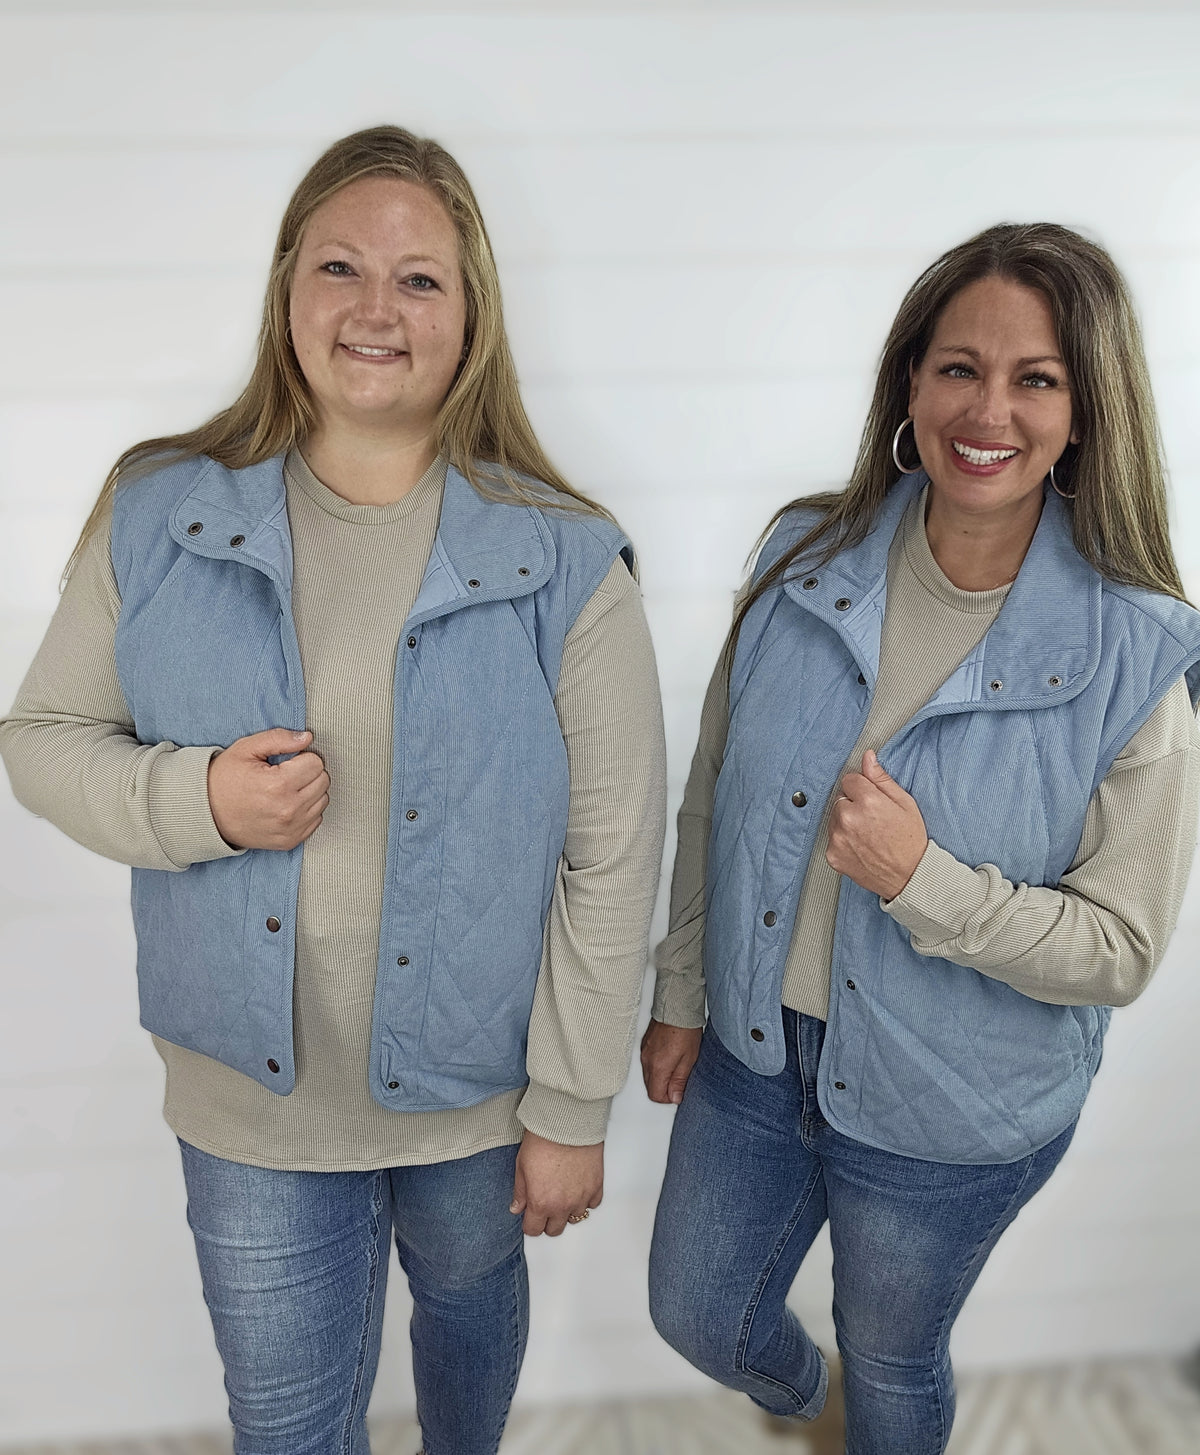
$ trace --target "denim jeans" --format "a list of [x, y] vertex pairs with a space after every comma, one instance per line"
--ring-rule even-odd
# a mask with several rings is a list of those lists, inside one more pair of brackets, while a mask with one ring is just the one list
[[378, 1361], [391, 1232], [414, 1299], [411, 1332], [417, 1403], [426, 1455], [495, 1455], [522, 1362], [528, 1326], [528, 1291], [521, 1218], [510, 1213], [516, 1146], [499, 1147], [460, 1160], [363, 1172], [278, 1171], [228, 1161], [181, 1142], [190, 1225], [194, 1234], [205, 1296], [224, 1367], [237, 1455], [368, 1455], [365, 1416]]
[[1070, 1141], [1074, 1125], [1031, 1156], [1010, 1164], [960, 1165], [915, 1160], [873, 1148], [832, 1130], [816, 1103], [816, 1069], [826, 1023], [784, 1008], [787, 1066], [777, 1077], [763, 1077], [749, 1070], [726, 1049], [709, 1025], [675, 1122], [651, 1251], [651, 1313], [661, 1335], [699, 1369], [775, 1414], [813, 1420], [824, 1404], [827, 1374], [824, 1358], [784, 1301], [804, 1256], [828, 1217], [834, 1254], [834, 1317], [846, 1391], [847, 1455], [942, 1455], [949, 1437], [956, 1398], [947, 1347], [952, 1324], [999, 1236], [1054, 1170]]

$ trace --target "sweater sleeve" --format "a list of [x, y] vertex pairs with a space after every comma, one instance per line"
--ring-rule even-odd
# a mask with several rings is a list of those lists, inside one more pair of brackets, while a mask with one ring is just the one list
[[570, 771], [570, 794], [565, 844], [555, 883], [529, 1029], [527, 1063], [530, 1084], [517, 1110], [524, 1127], [559, 1144], [590, 1145], [604, 1139], [611, 1100], [628, 1073], [648, 952], [649, 923], [655, 900], [664, 834], [666, 776], [663, 722], [655, 661], [638, 589], [622, 560], [616, 561], [567, 635], [556, 700]]
[[0, 747], [16, 797], [30, 811], [49, 820], [82, 845], [102, 855], [136, 867], [181, 871], [192, 863], [236, 854], [218, 833], [207, 800], [207, 768], [218, 747], [177, 747], [171, 743], [140, 744], [116, 674], [114, 646], [120, 599], [110, 557], [111, 516], [93, 536], [71, 574], [42, 643], [6, 718], [0, 719]]
[[1195, 847], [1200, 791], [1200, 735], [1185, 684], [1181, 678], [1123, 750], [1091, 799], [1077, 857], [1056, 888], [1011, 883], [993, 864], [969, 867], [931, 841], [907, 886], [882, 907], [908, 930], [917, 953], [948, 959], [1006, 983], [1034, 999], [1053, 1004], [1128, 1004], [1143, 990], [1162, 957], [1180, 910]]
[[668, 934], [657, 947], [655, 958], [657, 977], [652, 1013], [655, 1020], [678, 1027], [699, 1028], [705, 1023], [705, 980], [703, 960], [707, 858], [715, 789], [724, 756], [729, 722], [727, 674], [728, 639], [708, 685], [702, 709], [698, 741], [677, 820], [677, 846], [672, 877]]

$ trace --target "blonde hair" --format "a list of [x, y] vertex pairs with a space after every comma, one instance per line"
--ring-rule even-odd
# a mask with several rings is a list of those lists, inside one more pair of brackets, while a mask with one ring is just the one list
[[986, 277], [999, 276], [1038, 290], [1048, 299], [1071, 386], [1074, 430], [1081, 443], [1068, 446], [1056, 467], [1056, 483], [1072, 494], [1073, 538], [1078, 553], [1106, 578], [1186, 600], [1169, 539], [1165, 471], [1155, 408], [1137, 319], [1125, 281], [1106, 251], [1070, 229], [1049, 223], [995, 225], [943, 255], [921, 274], [905, 296], [885, 344], [854, 468], [845, 489], [794, 500], [776, 513], [763, 536], [791, 509], [802, 506], [819, 511], [818, 522], [765, 572], [746, 597], [735, 618], [733, 641], [753, 601], [784, 579], [795, 561], [821, 548], [814, 564], [824, 564], [841, 550], [864, 539], [886, 495], [900, 477], [892, 456], [893, 435], [908, 413], [910, 369], [920, 366], [944, 307], [965, 287]]
[[209, 456], [233, 470], [259, 463], [301, 443], [317, 421], [311, 395], [292, 348], [288, 321], [290, 291], [302, 235], [315, 210], [344, 186], [366, 177], [393, 177], [427, 187], [444, 206], [457, 234], [466, 308], [464, 360], [440, 410], [437, 425], [439, 451], [483, 496], [546, 505], [546, 493], [530, 481], [551, 487], [554, 505], [610, 517], [605, 509], [571, 487], [545, 456], [525, 411], [504, 326], [499, 279], [488, 235], [472, 188], [456, 160], [437, 143], [394, 126], [378, 126], [339, 139], [322, 154], [297, 186], [282, 217], [268, 280], [254, 367], [249, 382], [234, 403], [194, 430], [139, 442], [121, 455], [106, 480], [67, 565], [65, 579], [101, 520], [120, 474], [159, 457]]

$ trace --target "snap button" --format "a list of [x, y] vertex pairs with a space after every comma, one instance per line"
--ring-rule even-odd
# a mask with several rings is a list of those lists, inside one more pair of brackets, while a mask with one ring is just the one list
[[409, 821], [415, 821], [419, 817], [418, 812], [414, 809], [409, 809], [406, 813], [406, 819]]
[[197, 535], [203, 531], [203, 523], [196, 521], [190, 524], [187, 528], [187, 533], [193, 536]]
[[990, 688], [993, 692], [997, 692], [1001, 690], [1003, 686], [1002, 680], [998, 679], [993, 679], [990, 684]]
[[480, 581], [477, 579], [470, 579], [467, 583], [469, 587], [474, 588], [478, 588], [480, 585]]
[[398, 1081], [388, 1081], [387, 1085], [388, 1089], [398, 1089], [399, 1085]]
[[269, 1058], [266, 1063], [268, 1070], [273, 1073], [277, 1073], [281, 1070], [279, 1064], [274, 1058]]
[[762, 1042], [765, 1038], [765, 1033], [760, 1029], [756, 1027], [751, 1029], [750, 1034], [751, 1038], [757, 1042]]
[[777, 921], [777, 916], [776, 912], [768, 910], [763, 916], [763, 923], [768, 927], [774, 926]]
[[818, 577], [811, 576], [804, 579], [801, 584], [804, 590], [810, 590], [815, 588], [818, 584]]
[[792, 796], [792, 804], [798, 807], [804, 807], [807, 803], [807, 796], [801, 791], [796, 791]]
[[417, 644], [417, 639], [414, 635], [407, 638], [407, 646], [410, 648], [415, 648]]
[[851, 979], [847, 979], [846, 984], [847, 988], [851, 990], [856, 990], [856, 983]]
[[407, 966], [410, 962], [409, 957], [402, 955], [397, 958], [397, 966]]
[[1062, 683], [1061, 677], [1057, 675], [1051, 675], [1048, 680], [1048, 685], [1055, 688], [1060, 686]]
[[518, 568], [518, 574], [522, 576], [528, 576], [530, 573], [530, 569], [527, 567], [521, 566], [523, 567]]
[[837, 611], [844, 611], [850, 608], [851, 604], [851, 599], [842, 597], [836, 600], [834, 604]]
[[245, 543], [245, 537], [241, 534], [236, 534], [231, 538], [229, 543], [232, 548], [239, 548]]
[[266, 920], [265, 924], [268, 931], [272, 933], [278, 932], [281, 928], [281, 921], [275, 916], [269, 916]]
[[834, 1084], [835, 1089], [842, 1090], [846, 1089], [846, 1084], [841, 1081], [835, 1081]]
[[857, 680], [859, 685], [866, 685], [866, 680], [864, 675], [860, 672], [858, 675]]

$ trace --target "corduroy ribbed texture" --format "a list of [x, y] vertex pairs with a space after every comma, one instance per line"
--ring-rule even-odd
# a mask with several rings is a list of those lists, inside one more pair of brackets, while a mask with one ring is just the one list
[[[439, 460], [405, 498], [389, 506], [355, 506], [326, 489], [296, 452], [287, 461], [288, 506], [295, 562], [293, 607], [305, 675], [309, 726], [331, 774], [331, 805], [305, 850], [298, 909], [295, 1013], [298, 1085], [283, 1098], [211, 1059], [156, 1040], [168, 1069], [166, 1117], [177, 1134], [217, 1156], [295, 1170], [345, 1170], [446, 1160], [518, 1140], [526, 1126], [555, 1141], [583, 1144], [603, 1139], [611, 1098], [626, 1076], [662, 845], [665, 757], [655, 663], [637, 589], [622, 561], [616, 562], [568, 634], [556, 701], [573, 783], [564, 860], [556, 887], [530, 1031], [532, 1085], [461, 1110], [407, 1115], [382, 1109], [369, 1096], [367, 1075], [392, 757], [393, 677], [397, 639], [419, 588], [437, 527], [446, 464]], [[103, 532], [79, 563], [0, 738], [19, 797], [87, 845], [120, 860], [168, 869], [233, 853], [217, 834], [206, 801], [207, 764], [214, 750], [138, 745], [113, 666], [112, 643], [120, 603]]]
[[[1200, 733], [1181, 679], [1122, 752], [1091, 801], [1076, 861], [1058, 889], [1012, 885], [992, 866], [965, 866], [932, 842], [905, 890], [885, 907], [909, 931], [917, 951], [964, 963], [1049, 1003], [1123, 1004], [1139, 992], [1160, 960], [1179, 911], [1193, 854], [1200, 793]], [[924, 492], [908, 508], [889, 553], [887, 594], [878, 677], [870, 711], [845, 770], [859, 771], [863, 752], [881, 747], [936, 691], [985, 634], [1003, 604], [1008, 587], [982, 592], [961, 591], [941, 573], [924, 533]], [[728, 702], [723, 658], [708, 687], [697, 748], [679, 818], [679, 841], [672, 884], [670, 932], [658, 948], [654, 1018], [679, 1026], [700, 1026], [704, 1016], [703, 938], [704, 883], [713, 794], [728, 731]], [[781, 1000], [793, 1009], [824, 1019], [828, 1016], [830, 962], [841, 877], [825, 862], [828, 818], [836, 787], [825, 809], [803, 888], [786, 964]]]

